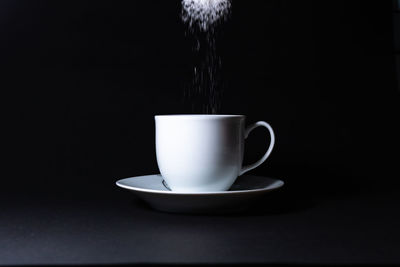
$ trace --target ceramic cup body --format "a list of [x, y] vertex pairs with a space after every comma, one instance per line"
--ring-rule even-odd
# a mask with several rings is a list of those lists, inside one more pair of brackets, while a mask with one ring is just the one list
[[242, 165], [244, 147], [245, 125], [245, 117], [240, 115], [162, 115], [160, 116], [155, 116], [156, 128], [156, 153], [158, 166], [161, 174], [171, 190], [183, 192], [196, 192], [219, 191], [227, 190], [239, 175]]
[[[182, 192], [204, 192], [228, 190], [234, 182], [238, 176], [261, 165], [269, 156], [274, 146], [275, 136], [272, 128], [267, 122], [259, 121], [245, 128], [245, 116], [241, 115], [161, 115], [155, 116], [156, 130], [156, 152], [158, 165], [161, 174], [171, 190]], [[244, 148], [244, 141], [252, 130], [261, 126], [268, 129], [270, 136], [270, 144], [265, 154], [255, 163], [242, 167]]]

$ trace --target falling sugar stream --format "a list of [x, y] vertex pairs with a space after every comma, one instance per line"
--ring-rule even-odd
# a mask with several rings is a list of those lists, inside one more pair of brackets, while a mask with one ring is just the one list
[[194, 40], [193, 49], [197, 59], [193, 66], [191, 83], [185, 87], [184, 95], [192, 104], [192, 111], [195, 111], [195, 103], [202, 103], [201, 113], [214, 114], [219, 111], [221, 103], [221, 71], [222, 63], [221, 58], [217, 52], [216, 40], [217, 34], [217, 29], [220, 23], [226, 20], [230, 12], [231, 4], [229, 0], [182, 0], [182, 19], [188, 26], [186, 34], [191, 36]]

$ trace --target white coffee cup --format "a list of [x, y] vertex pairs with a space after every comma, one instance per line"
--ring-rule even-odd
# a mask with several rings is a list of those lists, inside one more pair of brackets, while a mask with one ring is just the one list
[[[229, 189], [238, 176], [261, 165], [269, 156], [274, 146], [275, 138], [273, 130], [267, 122], [260, 121], [245, 128], [245, 116], [241, 115], [159, 115], [155, 117], [156, 131], [156, 151], [158, 167], [163, 178], [171, 190], [179, 192], [199, 192], [224, 191]], [[262, 158], [253, 164], [242, 167], [245, 140], [250, 132], [258, 126], [264, 126], [269, 130], [271, 141], [268, 149]]]

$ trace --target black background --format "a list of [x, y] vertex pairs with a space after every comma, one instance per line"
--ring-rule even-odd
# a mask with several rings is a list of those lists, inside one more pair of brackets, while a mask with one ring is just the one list
[[[180, 1], [0, 1], [0, 66], [2, 154], [2, 170], [0, 190], [0, 263], [17, 264], [70, 263], [129, 263], [133, 262], [182, 263], [238, 262], [307, 263], [398, 263], [398, 185], [399, 93], [397, 89], [393, 37], [391, 1], [286, 1], [233, 1], [230, 19], [218, 29], [217, 48], [222, 60], [222, 94], [220, 114], [246, 114], [248, 123], [263, 120], [270, 122], [276, 133], [276, 146], [268, 161], [251, 173], [282, 178], [285, 182], [284, 190], [259, 205], [268, 208], [261, 212], [224, 217], [190, 216], [157, 213], [140, 204], [131, 195], [115, 186], [115, 181], [121, 178], [158, 172], [155, 154], [154, 115], [193, 113], [206, 103], [184, 99], [184, 89], [190, 82], [194, 58], [191, 41], [180, 18]], [[268, 143], [265, 130], [256, 129], [246, 142], [245, 163], [255, 162], [263, 153]]]
[[[18, 185], [22, 180], [31, 186], [51, 187], [60, 183], [60, 179], [73, 187], [81, 181], [96, 182], [110, 187], [117, 178], [158, 172], [155, 156], [153, 116], [157, 114], [176, 114], [193, 113], [192, 102], [183, 97], [184, 88], [190, 81], [193, 62], [192, 40], [185, 34], [186, 26], [180, 21], [180, 1], [1, 1], [0, 55], [3, 120], [5, 167], [10, 170], [6, 181]], [[234, 1], [230, 19], [218, 29], [217, 48], [222, 60], [222, 96], [220, 114], [246, 114], [248, 123], [265, 120], [271, 123], [277, 134], [276, 147], [268, 162], [252, 173], [281, 177], [305, 188], [328, 189], [340, 182], [359, 189], [379, 176], [379, 184], [398, 181], [392, 173], [398, 160], [398, 102], [393, 51], [392, 5], [387, 1], [277, 1]], [[268, 143], [263, 130], [256, 130], [247, 142], [245, 162], [252, 162], [261, 156]], [[198, 102], [193, 105], [198, 108], [205, 103]]]

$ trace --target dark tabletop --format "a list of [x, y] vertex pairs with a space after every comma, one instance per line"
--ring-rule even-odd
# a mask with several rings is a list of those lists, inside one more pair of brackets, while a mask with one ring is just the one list
[[390, 186], [370, 186], [366, 188], [355, 187], [339, 177], [331, 185], [336, 184], [337, 188], [328, 190], [318, 186], [308, 190], [293, 182], [287, 183], [284, 188], [267, 196], [247, 212], [238, 214], [198, 215], [169, 214], [152, 210], [129, 192], [116, 187], [112, 178], [95, 186], [96, 178], [82, 177], [82, 183], [73, 187], [68, 181], [68, 177], [60, 177], [43, 190], [30, 188], [14, 185], [13, 190], [1, 194], [0, 209], [0, 265], [52, 264], [104, 264], [149, 263], [260, 263], [297, 264], [400, 264], [400, 221], [397, 190]]

